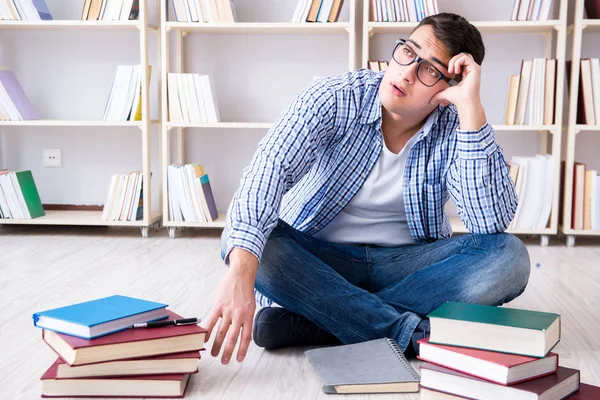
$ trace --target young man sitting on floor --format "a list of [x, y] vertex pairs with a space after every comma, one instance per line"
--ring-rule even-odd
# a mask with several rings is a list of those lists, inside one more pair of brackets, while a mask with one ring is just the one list
[[[488, 124], [480, 98], [481, 65], [485, 50], [479, 30], [458, 15], [445, 13], [424, 18], [408, 38], [397, 42], [387, 71], [378, 73], [363, 69], [314, 82], [299, 94], [260, 143], [229, 208], [222, 244], [224, 259], [229, 268], [218, 289], [213, 307], [205, 323], [210, 335], [221, 318], [211, 352], [216, 358], [223, 349], [222, 362], [228, 364], [238, 341], [237, 361], [243, 361], [252, 337], [257, 345], [271, 349], [286, 346], [360, 342], [383, 337], [393, 338], [405, 352], [419, 352], [415, 341], [429, 334], [426, 315], [446, 301], [501, 305], [521, 295], [528, 283], [530, 268], [529, 254], [520, 239], [504, 232], [513, 217], [517, 204], [514, 187], [492, 127]], [[451, 195], [469, 234], [453, 237], [444, 206]], [[280, 305], [260, 309], [253, 321], [255, 309], [255, 288], [262, 305]]]

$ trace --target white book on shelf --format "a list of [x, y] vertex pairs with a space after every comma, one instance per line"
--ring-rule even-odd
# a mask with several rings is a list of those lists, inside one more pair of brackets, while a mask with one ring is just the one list
[[195, 215], [191, 201], [190, 193], [185, 174], [185, 170], [183, 165], [176, 165], [176, 177], [177, 195], [183, 216], [185, 222], [197, 222], [197, 219]]
[[206, 217], [203, 212], [201, 202], [197, 192], [196, 183], [197, 180], [199, 184], [199, 178], [196, 178], [194, 169], [192, 165], [189, 164], [184, 166], [188, 186], [190, 189], [190, 195], [195, 214], [197, 218], [197, 222], [203, 223], [207, 221]]
[[201, 120], [200, 122], [204, 123], [208, 123], [208, 118], [205, 105], [206, 100], [203, 97], [201, 79], [199, 74], [193, 74], [193, 87], [198, 105], [199, 111], [201, 115]]
[[546, 59], [542, 58], [538, 58], [538, 63], [537, 84], [534, 103], [535, 107], [535, 112], [534, 125], [542, 125], [544, 120], [545, 97], [546, 65]]
[[553, 8], [553, 0], [543, 0], [540, 10], [538, 20], [542, 20], [544, 21], [549, 20], [552, 14]]
[[177, 222], [183, 222], [183, 214], [181, 210], [178, 192], [177, 176], [178, 174], [177, 170], [176, 165], [172, 164], [167, 167], [167, 183], [169, 211], [169, 217], [170, 221]]
[[183, 122], [187, 123], [191, 123], [191, 118], [190, 105], [188, 101], [187, 91], [186, 91], [184, 78], [182, 73], [176, 74], [177, 90], [178, 90], [182, 113], [182, 118]]
[[111, 108], [109, 112], [109, 121], [119, 121], [121, 118], [122, 110], [124, 109], [127, 95], [127, 91], [129, 87], [129, 81], [131, 77], [133, 70], [131, 66], [118, 66], [115, 79], [117, 80], [117, 85], [115, 95], [112, 99]]
[[180, 123], [184, 122], [183, 117], [182, 109], [180, 101], [177, 80], [177, 73], [168, 73], [167, 80], [167, 89], [168, 111], [169, 114], [168, 119], [171, 122], [176, 123]]
[[24, 16], [23, 19], [28, 21], [41, 20], [37, 11], [31, 2], [31, 0], [14, 0], [14, 3], [19, 11], [20, 16]]
[[203, 91], [202, 95], [205, 102], [207, 113], [209, 123], [216, 123], [220, 122], [220, 114], [218, 106], [217, 99], [214, 82], [211, 76], [207, 75], [202, 75], [201, 78], [202, 87]]
[[593, 91], [593, 87], [591, 65], [590, 59], [581, 59], [581, 78], [583, 94], [583, 98], [584, 104], [583, 104], [586, 121], [586, 124], [591, 125], [595, 125], [596, 123]]
[[134, 120], [136, 109], [139, 102], [141, 85], [142, 79], [142, 69], [140, 65], [134, 66], [131, 78], [129, 84], [126, 101], [122, 120]]
[[13, 19], [12, 16], [8, 7], [8, 2], [7, 4], [4, 0], [0, 1], [0, 18], [4, 20], [9, 20]]
[[518, 95], [517, 102], [517, 109], [515, 117], [515, 125], [523, 125], [525, 120], [525, 114], [532, 75], [533, 60], [522, 60]]
[[524, 204], [525, 189], [527, 181], [527, 173], [528, 163], [526, 158], [524, 157], [513, 156], [510, 163], [518, 165], [517, 180], [516, 178], [515, 186], [518, 202], [514, 217], [509, 227], [512, 229], [519, 227], [519, 223], [521, 216]]
[[210, 22], [208, 6], [205, 0], [191, 0], [189, 1], [193, 1], [196, 3], [196, 7], [199, 11], [199, 22]]
[[189, 11], [187, 7], [186, 0], [172, 0], [173, 8], [175, 13], [176, 19], [179, 22], [189, 22], [191, 21]]
[[300, 18], [300, 14], [302, 10], [302, 8], [304, 4], [304, 0], [297, 0], [293, 15], [291, 21], [293, 23], [298, 23]]
[[120, 211], [119, 215], [118, 220], [125, 221], [129, 215], [131, 203], [132, 198], [135, 187], [136, 179], [136, 171], [128, 173], [127, 185], [125, 191], [125, 195], [123, 201], [123, 205]]
[[327, 22], [328, 20], [329, 15], [333, 6], [333, 0], [322, 0], [321, 2], [321, 6], [320, 6], [317, 18], [317, 22]]
[[107, 198], [103, 207], [102, 216], [101, 215], [102, 220], [107, 220], [110, 214], [111, 209], [114, 202], [113, 196], [114, 196], [118, 188], [118, 175], [113, 174], [111, 177]]
[[0, 80], [0, 104], [8, 116], [10, 120], [15, 121], [19, 121], [23, 120], [22, 116], [14, 103], [10, 97], [8, 92]]
[[10, 172], [7, 174], [12, 182], [12, 185], [14, 189], [20, 210], [22, 211], [24, 218], [30, 220], [32, 218], [22, 192], [17, 176], [15, 172]]
[[188, 108], [190, 122], [195, 123], [199, 123], [204, 122], [202, 119], [202, 115], [200, 111], [200, 104], [196, 95], [196, 93], [193, 74], [189, 73], [185, 73], [180, 75], [184, 83], [185, 97]]
[[127, 185], [128, 178], [128, 174], [119, 174], [119, 183], [116, 197], [115, 198], [115, 202], [111, 211], [110, 218], [111, 221], [117, 221], [120, 214], [123, 204], [123, 202]]
[[137, 215], [138, 207], [140, 203], [141, 199], [143, 184], [143, 174], [141, 171], [136, 174], [136, 182], [133, 195], [129, 213], [128, 220], [133, 221], [137, 220]]
[[600, 230], [600, 175], [597, 175], [595, 181], [593, 185], [594, 186], [594, 190], [592, 194], [592, 230]]
[[199, 11], [196, 7], [196, 3], [195, 0], [185, 0], [186, 5], [190, 18], [190, 22], [199, 22], [201, 21]]
[[520, 0], [514, 0], [512, 12], [511, 17], [511, 21], [516, 21], [518, 17], [519, 8], [520, 2]]
[[9, 174], [0, 175], [0, 187], [1, 185], [5, 196], [7, 204], [13, 219], [25, 219], [24, 213], [18, 201], [16, 192], [11, 179], [10, 180]]
[[123, 0], [123, 2], [120, 13], [119, 20], [124, 21], [130, 20], [129, 19], [129, 17], [131, 13], [133, 5], [135, 0]]
[[535, 155], [538, 159], [542, 173], [540, 173], [541, 186], [542, 188], [540, 198], [540, 202], [537, 209], [538, 213], [537, 219], [533, 227], [534, 228], [542, 229], [547, 227], [551, 215], [554, 186], [554, 170], [553, 159], [551, 155]]
[[600, 59], [596, 58], [593, 58], [589, 60], [591, 65], [592, 85], [592, 89], [593, 97], [594, 101], [595, 117], [596, 124], [600, 124]]
[[10, 211], [10, 207], [9, 207], [7, 199], [1, 184], [1, 181], [0, 184], [0, 210], [2, 213], [2, 218], [7, 219], [12, 219], [13, 217]]
[[539, 20], [541, 7], [543, 0], [531, 0], [533, 1], [532, 6], [532, 8], [530, 20], [535, 21]]
[[17, 0], [7, 0], [7, 3], [13, 15], [13, 19], [16, 20], [26, 20], [25, 15], [22, 15], [19, 11], [16, 4]]
[[137, 78], [137, 74], [138, 74], [136, 66], [128, 66], [127, 70], [129, 73], [123, 81], [122, 94], [120, 101], [116, 110], [117, 114], [116, 120], [121, 121], [127, 120], [131, 106], [131, 102], [133, 101], [135, 81]]

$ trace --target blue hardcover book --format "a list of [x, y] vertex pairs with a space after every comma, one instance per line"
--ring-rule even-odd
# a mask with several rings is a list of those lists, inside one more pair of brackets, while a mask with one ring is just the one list
[[163, 319], [167, 318], [166, 307], [169, 305], [120, 295], [115, 295], [108, 297], [94, 300], [36, 313], [33, 314], [34, 325], [41, 328], [86, 339], [91, 339], [130, 328], [134, 324]]
[[33, 0], [33, 4], [39, 15], [42, 21], [43, 20], [51, 20], [53, 19], [47, 5], [45, 0]]

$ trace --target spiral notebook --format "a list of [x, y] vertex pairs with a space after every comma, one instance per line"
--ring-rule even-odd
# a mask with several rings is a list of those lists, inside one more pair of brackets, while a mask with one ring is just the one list
[[323, 392], [329, 394], [372, 393], [400, 393], [417, 392], [419, 388], [419, 375], [408, 362], [401, 350], [393, 339], [384, 338], [353, 344], [321, 348], [305, 351], [306, 355], [324, 383]]

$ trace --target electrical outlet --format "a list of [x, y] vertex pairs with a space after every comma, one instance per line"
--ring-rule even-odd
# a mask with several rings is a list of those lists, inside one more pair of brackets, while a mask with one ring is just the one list
[[43, 167], [62, 167], [62, 154], [61, 149], [43, 149]]

